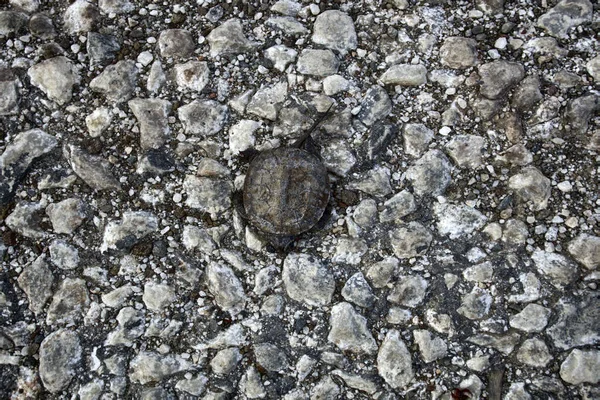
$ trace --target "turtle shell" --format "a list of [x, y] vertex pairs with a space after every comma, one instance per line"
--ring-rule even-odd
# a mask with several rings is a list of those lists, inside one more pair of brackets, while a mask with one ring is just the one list
[[254, 158], [249, 167], [245, 180], [243, 194], [243, 203], [249, 222], [264, 233], [281, 236], [291, 236], [299, 234], [308, 230], [320, 220], [328, 203], [330, 192], [330, 186], [326, 168], [317, 157], [304, 150], [298, 148], [282, 147], [276, 149], [263, 152]]

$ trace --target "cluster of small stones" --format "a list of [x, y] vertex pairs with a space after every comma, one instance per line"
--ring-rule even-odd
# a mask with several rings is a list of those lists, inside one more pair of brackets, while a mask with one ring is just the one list
[[[2, 398], [157, 399], [446, 399], [600, 399], [600, 303], [597, 296], [600, 277], [600, 105], [599, 8], [588, 0], [535, 1], [291, 0], [268, 1], [12, 0], [0, 4], [0, 393]], [[322, 227], [297, 238], [290, 253], [273, 253], [234, 206], [233, 193], [242, 188], [249, 150], [265, 150], [294, 142], [328, 109], [332, 109], [312, 135], [332, 182], [331, 208]]]

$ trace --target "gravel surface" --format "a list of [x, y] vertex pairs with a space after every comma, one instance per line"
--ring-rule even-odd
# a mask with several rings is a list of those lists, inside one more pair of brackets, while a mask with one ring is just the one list
[[[0, 399], [381, 399], [600, 399], [600, 46], [600, 8], [588, 0], [331, 0], [250, 0], [158, 2], [139, 0], [12, 0], [0, 2]], [[326, 166], [331, 193], [322, 218], [312, 229], [290, 238], [268, 236], [252, 225], [240, 200], [249, 164], [258, 152], [301, 143]], [[292, 218], [305, 219], [285, 196], [286, 182], [273, 182], [277, 192], [255, 191]], [[285, 171], [274, 168], [259, 179], [284, 179]]]

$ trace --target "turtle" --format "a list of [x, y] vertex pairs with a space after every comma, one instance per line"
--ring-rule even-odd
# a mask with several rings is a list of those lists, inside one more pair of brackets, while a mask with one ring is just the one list
[[309, 135], [329, 112], [329, 109], [322, 117], [318, 119], [310, 130], [293, 144], [261, 152], [254, 156], [247, 171], [242, 193], [242, 217], [253, 226], [266, 241], [277, 250], [286, 250], [297, 236], [308, 231], [321, 221], [328, 206], [331, 190], [327, 168], [316, 154]]

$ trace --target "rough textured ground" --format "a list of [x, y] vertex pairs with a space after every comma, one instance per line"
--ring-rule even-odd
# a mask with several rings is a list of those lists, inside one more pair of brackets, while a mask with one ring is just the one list
[[[215, 1], [149, 2], [134, 0], [11, 0], [0, 4], [0, 398], [160, 399], [181, 398], [226, 399], [600, 399], [600, 303], [598, 297], [600, 254], [600, 92], [600, 9], [587, 0], [361, 1]], [[235, 200], [242, 187], [250, 153], [290, 144], [302, 136], [330, 109], [312, 134], [315, 149], [329, 170], [333, 190], [325, 218], [312, 230], [297, 237], [288, 252], [274, 252], [240, 213]]]

